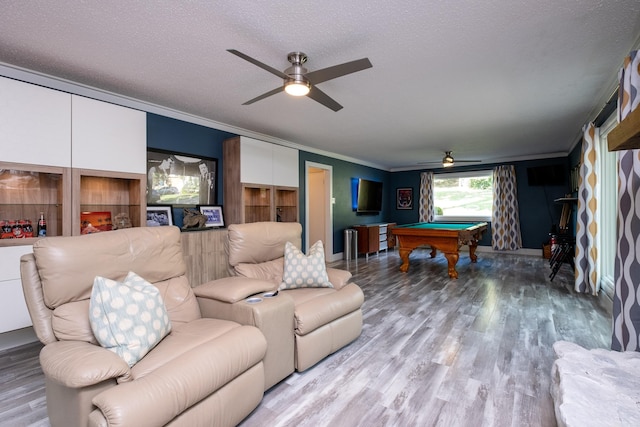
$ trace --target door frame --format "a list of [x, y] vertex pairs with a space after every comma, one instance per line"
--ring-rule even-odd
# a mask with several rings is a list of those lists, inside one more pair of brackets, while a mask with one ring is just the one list
[[333, 197], [332, 192], [333, 184], [333, 169], [331, 165], [322, 164], [310, 161], [305, 161], [305, 244], [306, 248], [305, 252], [308, 252], [310, 246], [309, 237], [309, 177], [310, 169], [320, 169], [324, 170], [328, 178], [324, 188], [325, 194], [326, 217], [324, 242], [325, 244], [325, 259], [328, 261], [334, 261], [333, 249], [334, 245], [333, 238]]

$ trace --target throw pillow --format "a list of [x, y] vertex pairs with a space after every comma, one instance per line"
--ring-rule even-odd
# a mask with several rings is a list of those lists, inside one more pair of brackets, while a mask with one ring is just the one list
[[318, 241], [311, 246], [307, 256], [290, 242], [286, 242], [285, 247], [283, 280], [278, 289], [291, 289], [302, 288], [323, 287], [334, 288], [329, 280], [326, 269], [323, 245], [322, 241]]
[[122, 283], [99, 276], [95, 277], [90, 302], [89, 312], [90, 323], [94, 334], [100, 345], [117, 354], [127, 362], [130, 367], [134, 365], [164, 338], [172, 329], [167, 311], [158, 289], [131, 271]]

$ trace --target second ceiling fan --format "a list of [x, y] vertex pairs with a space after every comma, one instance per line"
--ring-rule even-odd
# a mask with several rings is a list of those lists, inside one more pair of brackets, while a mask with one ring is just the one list
[[442, 167], [452, 167], [456, 163], [481, 163], [481, 160], [455, 160], [452, 155], [452, 151], [446, 151], [442, 161], [424, 162], [418, 164], [442, 164]]
[[307, 96], [336, 112], [344, 107], [315, 86], [320, 83], [372, 67], [371, 63], [368, 58], [361, 59], [309, 72], [303, 65], [307, 60], [307, 55], [301, 52], [289, 52], [287, 59], [292, 65], [283, 71], [278, 70], [234, 49], [228, 49], [229, 52], [283, 79], [284, 85], [267, 92], [242, 104], [248, 105], [283, 91], [295, 96]]

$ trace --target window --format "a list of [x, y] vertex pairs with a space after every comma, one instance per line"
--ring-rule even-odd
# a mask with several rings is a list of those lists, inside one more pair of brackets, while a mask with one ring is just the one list
[[492, 170], [455, 173], [434, 174], [434, 196], [435, 220], [440, 221], [490, 221], [492, 215], [493, 193], [493, 174]]
[[607, 134], [618, 124], [615, 112], [599, 129], [600, 135], [598, 147], [599, 152], [597, 169], [598, 173], [597, 185], [598, 201], [596, 215], [598, 226], [597, 240], [596, 244], [599, 249], [598, 260], [600, 286], [607, 295], [613, 298], [614, 280], [614, 271], [617, 241], [617, 207], [618, 203], [617, 186], [618, 175], [617, 168], [617, 157], [616, 152], [608, 152]]

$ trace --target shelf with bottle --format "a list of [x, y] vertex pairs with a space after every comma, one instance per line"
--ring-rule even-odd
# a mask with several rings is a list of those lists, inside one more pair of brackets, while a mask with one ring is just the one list
[[[0, 162], [0, 223], [3, 230], [0, 236], [0, 246], [29, 245], [37, 240], [37, 224], [41, 212], [47, 223], [47, 236], [58, 236], [70, 234], [69, 220], [70, 216], [70, 174], [68, 168], [21, 164], [17, 163]], [[10, 227], [12, 231], [11, 235], [7, 232]]]

